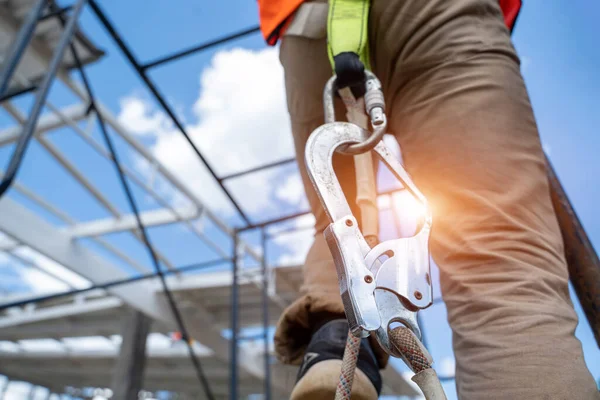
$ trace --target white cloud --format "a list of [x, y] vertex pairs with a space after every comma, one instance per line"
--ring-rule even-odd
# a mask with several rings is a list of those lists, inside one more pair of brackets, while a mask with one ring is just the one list
[[273, 242], [282, 247], [283, 252], [277, 261], [277, 265], [282, 266], [303, 264], [314, 239], [314, 230], [303, 230], [298, 232], [286, 233], [282, 233], [276, 236], [273, 240]]
[[274, 224], [267, 227], [267, 231], [269, 235], [276, 235], [280, 232], [295, 228], [298, 229], [309, 229], [315, 226], [315, 216], [311, 213], [309, 213], [293, 219], [279, 224]]
[[278, 186], [276, 190], [275, 195], [278, 199], [286, 202], [293, 205], [302, 206], [302, 208], [306, 208], [308, 206], [308, 202], [305, 195], [303, 184], [300, 174], [298, 173], [287, 178], [283, 184]]
[[[269, 48], [261, 51], [234, 49], [217, 53], [201, 75], [199, 96], [192, 108], [194, 120], [185, 126], [189, 135], [220, 176], [289, 157], [294, 153], [285, 96], [283, 71], [278, 59], [277, 49]], [[154, 144], [151, 149], [155, 157], [184, 182], [214, 211], [229, 214], [234, 212], [227, 199], [181, 134], [170, 126], [164, 115], [142, 99], [134, 96], [122, 100], [119, 120], [136, 134], [154, 137]], [[249, 213], [256, 213], [267, 208], [274, 191], [274, 183], [282, 174], [274, 169], [228, 182], [233, 192]]]
[[152, 136], [158, 133], [165, 133], [172, 129], [172, 125], [164, 114], [156, 112], [149, 114], [148, 110], [153, 106], [144, 99], [133, 95], [120, 99], [120, 112], [117, 118], [129, 132], [140, 135], [148, 135]]

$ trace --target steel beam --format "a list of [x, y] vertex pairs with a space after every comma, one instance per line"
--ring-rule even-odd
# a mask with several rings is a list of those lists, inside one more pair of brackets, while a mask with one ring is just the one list
[[[25, 296], [20, 296], [14, 299], [5, 299], [4, 303], [0, 304], [0, 311], [9, 308], [27, 306], [25, 305], [49, 301], [67, 297], [81, 295], [85, 293], [112, 288], [118, 286], [129, 285], [133, 283], [158, 277], [158, 273], [151, 273], [147, 274], [139, 275], [130, 278], [120, 279], [93, 285], [85, 288], [78, 289], [36, 297]], [[201, 263], [184, 266], [172, 271], [166, 271], [162, 274], [167, 275], [177, 273], [189, 272], [211, 267], [229, 261], [226, 258], [222, 260], [214, 260]]]
[[147, 63], [140, 67], [145, 70], [174, 61], [181, 58], [197, 53], [242, 37], [255, 33], [260, 32], [260, 28], [258, 26], [254, 26], [216, 39], [192, 47], [155, 60]]
[[35, 85], [30, 85], [30, 86], [19, 88], [17, 88], [6, 93], [0, 96], [0, 103], [4, 102], [11, 99], [19, 96], [23, 94], [29, 93], [35, 91], [38, 87]]
[[[147, 193], [163, 207], [170, 210], [177, 215], [179, 221], [183, 222], [191, 231], [222, 257], [227, 257], [226, 252], [221, 249], [217, 244], [204, 234], [194, 225], [178, 214], [177, 210], [161, 197], [130, 168], [123, 164], [121, 167], [125, 175]], [[60, 110], [49, 102], [46, 103], [47, 108], [68, 126], [71, 127], [78, 136], [87, 143], [100, 155], [104, 158], [112, 162], [111, 156], [109, 152], [86, 132]], [[203, 215], [203, 210], [197, 210], [198, 216]], [[88, 118], [92, 118], [95, 116], [91, 113]], [[89, 123], [88, 127], [93, 124]]]
[[115, 398], [120, 399], [133, 399], [138, 398], [138, 394], [142, 387], [143, 380], [146, 363], [146, 343], [152, 320], [142, 313], [133, 309], [124, 319], [121, 333], [122, 341], [118, 358], [113, 371], [112, 380], [112, 388]]
[[[170, 171], [145, 147], [111, 114], [110, 110], [97, 101], [96, 103], [97, 111], [111, 128], [142, 157], [151, 164], [156, 166], [157, 170], [180, 192], [200, 210], [204, 213], [204, 215], [220, 229], [231, 237], [233, 236], [235, 230], [230, 227], [220, 218], [211, 211], [207, 209], [198, 196], [191, 191], [187, 184]], [[60, 76], [63, 83], [72, 90], [74, 94], [87, 103], [89, 99], [85, 92], [77, 83], [65, 76]], [[240, 247], [256, 260], [260, 262], [260, 255], [248, 244], [240, 239]]]
[[117, 308], [123, 305], [123, 301], [115, 297], [108, 297], [96, 300], [88, 300], [80, 304], [76, 303], [65, 304], [41, 309], [37, 309], [30, 313], [25, 312], [18, 314], [0, 318], [0, 329], [4, 329], [20, 325], [55, 319], [63, 318], [71, 316], [77, 316], [90, 313]]
[[0, 197], [6, 192], [15, 178], [25, 154], [27, 148], [30, 141], [34, 134], [37, 123], [45, 101], [56, 74], [63, 59], [64, 53], [71, 40], [76, 28], [76, 23], [87, 0], [78, 0], [65, 26], [43, 79], [36, 94], [36, 99], [29, 113], [27, 120], [24, 125], [22, 133], [19, 138], [11, 156], [5, 175], [0, 183]]
[[[15, 181], [13, 185], [14, 190], [18, 192], [68, 225], [75, 225], [75, 220], [63, 211], [55, 207], [44, 199], [36, 194], [34, 192]], [[145, 271], [145, 267], [137, 261], [132, 258], [121, 250], [102, 238], [92, 238], [98, 245], [114, 255], [138, 271]], [[0, 251], [9, 251], [18, 247], [17, 243], [7, 238], [3, 238], [0, 242]]]
[[[92, 237], [137, 229], [137, 224], [134, 215], [124, 215], [119, 218], [112, 218], [96, 220], [90, 222], [80, 223], [64, 229], [69, 236], [78, 238], [85, 237]], [[175, 213], [168, 209], [159, 209], [140, 213], [140, 217], [143, 224], [146, 227], [165, 225], [176, 223], [183, 220], [186, 221], [198, 218], [200, 214], [198, 209], [194, 208], [185, 208], [177, 209]]]
[[288, 158], [290, 159], [285, 159], [271, 163], [262, 165], [246, 170], [234, 173], [224, 176], [219, 179], [221, 181], [230, 180], [265, 170], [281, 166], [290, 164], [295, 162], [297, 160], [294, 158]]
[[232, 266], [231, 306], [230, 307], [231, 319], [230, 362], [229, 398], [233, 400], [238, 400], [238, 364], [237, 360], [238, 356], [238, 310], [239, 298], [238, 275], [238, 236], [236, 232], [233, 243]]
[[9, 237], [1, 237], [0, 240], [0, 251], [9, 252], [19, 247], [19, 243], [13, 239]]
[[5, 53], [5, 57], [0, 74], [0, 95], [4, 94], [10, 83], [13, 74], [18, 65], [21, 58], [34, 34], [37, 23], [47, 3], [47, 0], [36, 0], [22, 24], [20, 29], [15, 38], [15, 39]]
[[[53, 351], [41, 351], [25, 351], [17, 353], [13, 352], [0, 351], [1, 359], [22, 360], [34, 362], [39, 361], [45, 363], [52, 360], [58, 360], [65, 359], [65, 354]], [[118, 348], [112, 349], [102, 349], [91, 351], [79, 348], [69, 348], [68, 353], [68, 358], [73, 360], [82, 359], [94, 360], [99, 359], [113, 358], [119, 354]], [[176, 348], [170, 348], [149, 348], [147, 356], [150, 358], [163, 359], [176, 358], [188, 359], [187, 352], [182, 347]], [[201, 358], [212, 358], [211, 354], [200, 350], [196, 350], [196, 355]], [[195, 377], [195, 374], [190, 370], [188, 374]], [[110, 371], [105, 371], [105, 373], [110, 373]]]
[[19, 249], [15, 249], [14, 251], [8, 252], [8, 256], [14, 259], [28, 267], [32, 268], [43, 273], [48, 276], [64, 284], [71, 289], [74, 288], [73, 284], [59, 276], [55, 273], [47, 270], [48, 269], [41, 266], [34, 262], [31, 258], [25, 257], [19, 253]]
[[[39, 120], [34, 135], [38, 136], [43, 133], [57, 129], [64, 126], [64, 122], [56, 116], [51, 114], [42, 116]], [[0, 146], [2, 146], [15, 142], [18, 138], [22, 131], [23, 127], [19, 124], [0, 131]], [[86, 106], [82, 104], [77, 104], [64, 108], [61, 112], [66, 116], [74, 121], [78, 121], [85, 118]]]
[[[112, 279], [127, 278], [126, 273], [100, 257], [79, 243], [72, 241], [66, 233], [60, 231], [10, 198], [1, 198], [0, 203], [0, 230], [15, 240], [25, 244], [42, 254], [95, 283], [101, 283]], [[166, 306], [147, 294], [154, 292], [150, 282], [138, 282], [128, 287], [117, 287], [108, 290], [121, 298], [134, 308], [143, 312], [157, 320], [174, 324], [171, 314]]]
[[[9, 198], [2, 198], [0, 202], [0, 230], [19, 241], [27, 244], [39, 252], [96, 283], [107, 281], [112, 278], [125, 278], [125, 273], [101, 258], [86, 248], [71, 240], [67, 234], [58, 230]], [[140, 281], [131, 284], [126, 287], [114, 287], [107, 290], [124, 300], [127, 304], [160, 322], [173, 327], [177, 326], [173, 316], [165, 302], [155, 295], [157, 287], [149, 282]], [[187, 318], [191, 335], [201, 339], [202, 343], [213, 349], [218, 358], [227, 360], [227, 342], [216, 329], [211, 328], [212, 315], [200, 307], [195, 307], [194, 312], [196, 318]], [[255, 361], [251, 355], [240, 355], [240, 364], [253, 375], [263, 378], [263, 374], [257, 370]]]
[[[44, 137], [37, 137], [39, 142], [45, 149], [65, 170], [69, 174], [86, 189], [88, 193], [94, 197], [107, 211], [116, 217], [120, 216], [119, 212], [115, 206], [79, 171], [74, 164], [66, 158], [60, 150]], [[19, 110], [8, 102], [4, 107], [19, 123], [23, 123], [24, 119]], [[159, 258], [169, 269], [173, 269], [173, 264], [163, 255], [159, 252], [155, 252]], [[136, 230], [131, 230], [132, 234], [141, 242], [141, 234]], [[140, 272], [145, 272], [146, 268], [139, 268], [139, 264], [135, 263], [132, 266]], [[120, 258], [124, 258], [121, 255], [117, 254]]]
[[261, 231], [261, 237], [262, 253], [263, 255], [261, 264], [262, 286], [262, 300], [263, 334], [262, 338], [264, 342], [263, 352], [264, 350], [264, 367], [265, 371], [264, 390], [264, 400], [271, 400], [271, 380], [270, 363], [269, 340], [268, 336], [269, 322], [268, 299], [269, 301], [268, 286], [269, 282], [268, 275], [267, 239], [264, 227]]
[[199, 149], [194, 143], [180, 119], [176, 115], [171, 106], [168, 104], [163, 95], [149, 77], [120, 35], [116, 31], [113, 25], [105, 14], [95, 0], [89, 0], [90, 7], [101, 23], [120, 49], [125, 57], [130, 63], [163, 110], [169, 117], [177, 129], [183, 136], [195, 153], [198, 158], [205, 167], [214, 180], [218, 183], [224, 193], [246, 224], [250, 223], [248, 218], [237, 201], [234, 198], [230, 192], [219, 179], [211, 165]]
[[[2, 198], [0, 202], [0, 230], [20, 242], [25, 243], [34, 249], [95, 283], [101, 283], [113, 279], [126, 278], [125, 273], [83, 246], [71, 240], [69, 236], [54, 227], [9, 198]], [[161, 290], [151, 282], [140, 281], [123, 287], [114, 287], [107, 290], [133, 307], [163, 324], [175, 328], [176, 324], [168, 307], [161, 297], [156, 295]], [[213, 350], [217, 358], [227, 362], [229, 342], [221, 336], [221, 332], [213, 323], [213, 316], [206, 310], [199, 306], [194, 306], [192, 310], [187, 310], [186, 319], [191, 336], [200, 340], [205, 345]], [[260, 379], [264, 379], [264, 372], [255, 356], [248, 353], [243, 348], [239, 350], [238, 365], [247, 373]]]

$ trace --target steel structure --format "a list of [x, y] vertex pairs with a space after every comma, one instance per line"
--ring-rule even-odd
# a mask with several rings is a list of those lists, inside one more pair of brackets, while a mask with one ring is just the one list
[[[53, 2], [37, 1], [1, 2], [0, 40], [13, 46], [4, 53], [7, 61], [0, 77], [2, 106], [18, 125], [0, 131], [0, 145], [17, 144], [1, 186], [6, 193], [0, 200], [0, 250], [48, 274], [53, 273], [38, 260], [47, 260], [82, 277], [85, 283], [77, 285], [67, 282], [72, 290], [35, 297], [4, 298], [0, 310], [0, 340], [16, 347], [20, 351], [2, 351], [0, 372], [14, 380], [26, 380], [60, 394], [68, 385], [107, 387], [110, 383], [110, 364], [116, 355], [116, 348], [92, 354], [69, 348], [65, 338], [100, 335], [108, 338], [119, 334], [120, 319], [133, 307], [153, 319], [153, 335], [188, 330], [187, 339], [199, 339], [204, 352], [190, 345], [189, 355], [203, 371], [199, 382], [181, 348], [149, 350], [146, 390], [170, 390], [185, 395], [203, 393], [204, 398], [234, 398], [262, 392], [266, 399], [287, 397], [293, 383], [296, 368], [280, 366], [274, 369], [269, 330], [282, 310], [298, 295], [301, 276], [298, 268], [275, 268], [267, 263], [268, 227], [306, 215], [303, 211], [265, 221], [251, 221], [224, 185], [227, 180], [293, 163], [288, 159], [229, 175], [217, 176], [146, 72], [151, 68], [256, 32], [253, 28], [141, 65], [96, 2], [79, 0], [63, 9]], [[77, 18], [84, 6], [93, 11], [164, 110], [188, 141], [246, 223], [242, 228], [233, 228], [209, 210], [191, 190], [152, 155], [92, 93], [94, 84], [85, 74], [85, 66], [103, 55], [84, 35], [77, 25]], [[18, 170], [26, 150], [33, 139], [112, 217], [80, 222], [18, 180]], [[115, 165], [132, 206], [132, 214], [124, 214], [46, 135], [67, 126], [97, 154]], [[151, 244], [144, 230], [176, 223], [207, 245], [219, 257], [187, 266], [177, 266]], [[119, 156], [111, 144], [110, 134], [115, 134], [152, 165], [156, 172], [187, 198], [192, 206], [183, 208], [173, 206], [161, 193], [129, 167], [119, 162]], [[154, 272], [106, 238], [112, 234], [128, 232], [148, 249], [156, 265]], [[80, 104], [60, 108], [47, 98], [55, 77], [80, 100]], [[386, 393], [402, 395], [416, 393], [397, 371], [389, 369]], [[61, 347], [56, 352], [26, 351], [19, 343], [41, 338], [53, 338]], [[131, 185], [136, 185], [163, 208], [140, 212], [131, 193]], [[199, 227], [198, 221], [207, 221], [231, 239], [232, 250]], [[25, 115], [13, 102], [27, 93], [36, 96], [33, 110]], [[216, 272], [187, 276], [189, 272], [228, 264], [232, 266], [231, 272]], [[98, 122], [106, 142], [100, 142], [81, 124], [85, 120], [90, 125]], [[244, 232], [260, 231], [260, 251], [243, 240]], [[96, 247], [136, 272], [129, 274], [96, 252]], [[258, 323], [262, 326], [259, 335], [243, 336], [242, 329]], [[36, 213], [37, 208], [61, 222], [59, 227]], [[244, 268], [240, 264], [246, 256], [256, 261], [257, 268]], [[167, 372], [175, 364], [189, 371], [176, 376]], [[77, 70], [82, 74], [83, 87], [70, 76]], [[231, 332], [229, 340], [222, 333], [224, 328]], [[43, 107], [50, 112], [41, 115]]]
[[[15, 351], [8, 351], [0, 345], [0, 373], [14, 380], [23, 380], [48, 388], [50, 392], [62, 393], [66, 386], [109, 387], [111, 367], [119, 352], [115, 346], [91, 353], [70, 347], [65, 337], [101, 336], [113, 340], [119, 333], [119, 321], [133, 308], [153, 319], [152, 336], [166, 341], [164, 335], [177, 330], [181, 331], [189, 353], [182, 348], [148, 348], [145, 390], [168, 390], [202, 398], [235, 398], [262, 393], [266, 399], [287, 397], [293, 384], [296, 368], [274, 364], [269, 332], [281, 311], [299, 295], [302, 274], [298, 267], [274, 267], [268, 261], [269, 228], [308, 214], [303, 210], [264, 221], [251, 221], [244, 209], [225, 186], [225, 181], [293, 163], [295, 159], [285, 159], [220, 177], [190, 137], [186, 129], [147, 72], [153, 68], [258, 32], [255, 26], [141, 64], [96, 0], [77, 0], [62, 8], [50, 0], [1, 0], [0, 5], [0, 51], [5, 57], [0, 77], [0, 104], [18, 125], [0, 131], [0, 146], [16, 145], [11, 162], [0, 185], [0, 217], [0, 251], [53, 277], [57, 267], [76, 273], [84, 283], [66, 281], [69, 291], [36, 297], [3, 298], [0, 308], [0, 341]], [[76, 25], [82, 8], [90, 9], [160, 106], [237, 211], [245, 225], [235, 228], [208, 209], [194, 192], [179, 177], [170, 171], [93, 95], [94, 81], [87, 78], [85, 66], [104, 56]], [[18, 168], [29, 142], [34, 141], [111, 216], [87, 221], [76, 220], [67, 211], [52, 204], [18, 180]], [[114, 164], [132, 211], [125, 215], [48, 137], [48, 133], [63, 127], [69, 127], [96, 155]], [[178, 267], [149, 240], [146, 229], [175, 224], [205, 244], [217, 257]], [[117, 137], [190, 203], [189, 207], [176, 207], [164, 195], [128, 165], [120, 163], [110, 135]], [[148, 250], [154, 270], [107, 239], [117, 233], [127, 233]], [[396, 369], [386, 368], [384, 393], [400, 395], [417, 394]], [[47, 94], [56, 79], [80, 101], [76, 105], [60, 108], [48, 100]], [[23, 340], [49, 338], [59, 344], [59, 351], [26, 350]], [[132, 193], [133, 186], [151, 198], [162, 208], [141, 212]], [[25, 116], [15, 104], [15, 100], [30, 93], [36, 97], [31, 112]], [[105, 143], [100, 142], [81, 124], [86, 120], [89, 127], [98, 122]], [[260, 237], [258, 249], [243, 238], [249, 232], [258, 232]], [[200, 226], [204, 221], [229, 240], [215, 240], [213, 234]], [[258, 334], [245, 336], [242, 330], [259, 325]], [[81, 74], [83, 86], [70, 76], [75, 69]], [[276, 235], [289, 234], [298, 227], [280, 229]], [[190, 272], [209, 268], [213, 270], [189, 276]], [[380, 193], [385, 198], [400, 189]], [[253, 260], [254, 266], [244, 266], [245, 259]], [[215, 270], [216, 266], [229, 266], [231, 270]], [[128, 273], [118, 265], [125, 265], [134, 273]], [[191, 345], [191, 339], [197, 339], [201, 345]], [[40, 116], [43, 107], [50, 112]], [[46, 220], [48, 215], [58, 224]]]

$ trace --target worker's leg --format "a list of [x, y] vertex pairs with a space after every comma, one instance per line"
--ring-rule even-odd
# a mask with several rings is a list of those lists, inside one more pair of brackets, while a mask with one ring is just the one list
[[[330, 252], [322, 234], [329, 222], [306, 172], [304, 154], [305, 144], [312, 131], [324, 123], [322, 96], [324, 86], [332, 74], [327, 55], [325, 39], [311, 39], [295, 36], [285, 36], [281, 44], [280, 59], [284, 67], [287, 99], [296, 151], [296, 156], [304, 186], [311, 209], [316, 219], [316, 232], [314, 242], [309, 252], [303, 270], [305, 283], [301, 289], [302, 296], [289, 307], [280, 318], [275, 338], [276, 351], [282, 361], [292, 363], [297, 362], [301, 359], [315, 329], [329, 320], [345, 317], [340, 297], [336, 271]], [[351, 157], [335, 155], [334, 160], [334, 168], [348, 198], [353, 199], [356, 195], [353, 161]], [[338, 108], [338, 114], [344, 112]]]
[[374, 0], [371, 16], [372, 52], [376, 74], [382, 79], [389, 107], [390, 125], [400, 141], [407, 169], [431, 203], [434, 215], [431, 250], [441, 272], [442, 293], [447, 306], [456, 359], [457, 388], [460, 399], [599, 399], [595, 383], [583, 360], [581, 343], [574, 337], [577, 318], [569, 298], [567, 273], [561, 237], [550, 199], [544, 159], [536, 125], [515, 53], [496, 0]]

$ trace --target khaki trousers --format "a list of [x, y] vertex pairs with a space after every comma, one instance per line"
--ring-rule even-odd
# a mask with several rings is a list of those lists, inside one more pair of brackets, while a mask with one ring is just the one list
[[[456, 384], [460, 399], [600, 399], [593, 379], [583, 360], [581, 343], [573, 336], [578, 321], [569, 297], [567, 272], [561, 236], [550, 199], [545, 164], [538, 132], [516, 54], [496, 0], [373, 0], [370, 18], [370, 41], [373, 71], [383, 83], [390, 129], [401, 145], [406, 168], [431, 204], [434, 221], [431, 237], [431, 254], [440, 268], [442, 295], [447, 307], [456, 360]], [[316, 237], [305, 262], [303, 295], [282, 314], [275, 337], [276, 351], [283, 362], [299, 362], [315, 328], [327, 320], [344, 316], [334, 264], [321, 232], [329, 223], [305, 171], [304, 147], [309, 134], [323, 123], [322, 90], [331, 73], [324, 40], [287, 36], [282, 41], [280, 58], [284, 67], [288, 107], [291, 118], [297, 157], [309, 202], [316, 217]], [[354, 199], [354, 171], [351, 157], [338, 156], [333, 165], [349, 199]], [[379, 352], [382, 365], [387, 358]]]

